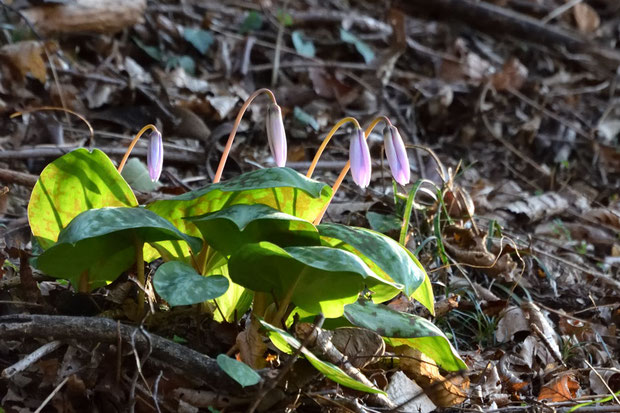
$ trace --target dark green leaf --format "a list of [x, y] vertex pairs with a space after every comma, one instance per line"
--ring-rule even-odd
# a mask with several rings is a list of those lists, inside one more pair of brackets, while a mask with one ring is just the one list
[[388, 214], [384, 214], [368, 211], [366, 214], [366, 218], [368, 219], [371, 229], [384, 234], [393, 231], [400, 230], [401, 224], [402, 224], [400, 218], [394, 215]]
[[340, 36], [341, 40], [347, 43], [353, 44], [358, 52], [362, 55], [366, 63], [370, 63], [374, 59], [375, 55], [371, 48], [364, 42], [351, 33], [342, 28], [340, 30]]
[[300, 108], [296, 106], [295, 105], [294, 112], [294, 117], [300, 122], [305, 125], [312, 127], [315, 131], [319, 131], [319, 125], [315, 118]]
[[213, 43], [214, 42], [214, 38], [211, 32], [205, 30], [192, 28], [185, 28], [183, 33], [183, 37], [197, 49], [201, 54], [205, 55], [208, 50]]
[[282, 248], [267, 241], [254, 244], [247, 244], [238, 252], [232, 255], [229, 261], [230, 276], [233, 281], [251, 290], [271, 293], [279, 300], [283, 298], [289, 289], [293, 287], [292, 302], [301, 308], [313, 314], [322, 313], [329, 318], [342, 316], [344, 305], [355, 302], [359, 293], [367, 285], [371, 290], [378, 285], [391, 284], [375, 275], [357, 256], [346, 251], [327, 247], [290, 247]]
[[[384, 278], [402, 285], [402, 290], [407, 296], [411, 296], [422, 283], [427, 276], [425, 270], [414, 257], [408, 254], [405, 248], [392, 239], [382, 234], [368, 229], [337, 224], [321, 224], [318, 228], [322, 237], [332, 238], [324, 240], [330, 245], [334, 245], [352, 252], [359, 256], [375, 273]], [[378, 301], [383, 301], [396, 295], [398, 293], [393, 291], [391, 297], [389, 291], [385, 291], [386, 295], [379, 298], [372, 298]]]
[[243, 22], [240, 28], [240, 33], [243, 34], [260, 29], [263, 24], [263, 18], [257, 11], [251, 10]]
[[200, 239], [188, 236], [178, 231], [170, 222], [143, 208], [126, 208], [120, 207], [93, 209], [83, 212], [73, 219], [59, 234], [58, 242], [37, 258], [36, 262], [39, 269], [54, 277], [68, 279], [76, 288], [79, 284], [80, 275], [88, 271], [90, 289], [105, 285], [112, 281], [135, 262], [135, 249], [138, 244], [169, 240], [184, 240], [196, 252], [200, 250], [202, 243]]
[[[376, 388], [368, 386], [352, 378], [339, 368], [331, 363], [323, 361], [303, 346], [301, 352], [312, 365], [327, 378], [346, 387], [365, 392], [372, 393], [385, 394], [384, 392]], [[301, 343], [294, 337], [285, 331], [271, 325], [262, 320], [259, 320], [263, 327], [267, 328], [269, 337], [276, 347], [285, 352], [290, 353], [302, 346]]]
[[366, 300], [361, 300], [356, 303], [346, 305], [344, 315], [353, 325], [369, 329], [376, 332], [385, 338], [386, 342], [392, 346], [405, 345], [415, 348], [429, 356], [443, 368], [449, 371], [456, 371], [468, 368], [443, 333], [431, 322], [419, 316], [395, 311], [384, 305], [376, 304]]
[[204, 302], [222, 296], [227, 290], [229, 286], [229, 282], [227, 278], [220, 275], [206, 276], [199, 275], [194, 268], [184, 263], [177, 261], [172, 261], [163, 264], [158, 268], [153, 278], [153, 282], [156, 292], [172, 306], [189, 305]]
[[313, 224], [305, 220], [281, 212], [268, 206], [260, 204], [249, 205], [239, 204], [211, 213], [196, 217], [187, 218], [198, 227], [204, 240], [211, 246], [225, 255], [229, 255], [241, 248], [243, 244], [267, 241], [283, 246], [320, 245], [318, 232]]
[[314, 57], [316, 52], [315, 47], [312, 41], [305, 39], [302, 32], [298, 30], [292, 32], [291, 36], [293, 44], [296, 50], [300, 55], [308, 57]]
[[225, 354], [221, 354], [217, 356], [216, 361], [220, 368], [243, 387], [255, 385], [259, 383], [261, 379], [260, 375], [250, 367], [245, 364], [230, 357]]

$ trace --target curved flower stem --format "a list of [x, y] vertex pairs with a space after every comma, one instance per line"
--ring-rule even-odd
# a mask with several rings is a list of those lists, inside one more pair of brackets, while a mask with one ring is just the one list
[[219, 182], [233, 142], [241, 120], [245, 112], [254, 99], [262, 93], [268, 94], [274, 104], [278, 104], [272, 91], [266, 88], [261, 88], [252, 93], [244, 103], [240, 109], [233, 125], [233, 127], [229, 135], [225, 148], [223, 152], [214, 178], [213, 183], [217, 183]]
[[[326, 203], [321, 211], [314, 221], [314, 225], [319, 225], [335, 194], [339, 188], [350, 168], [350, 161], [347, 161], [341, 172], [332, 187], [332, 194], [330, 200]], [[383, 120], [389, 125], [391, 125], [390, 121], [387, 117], [383, 116], [379, 116], [373, 120], [369, 126], [365, 129], [364, 136], [366, 140], [370, 134], [378, 124], [380, 122]], [[311, 165], [312, 170], [314, 165]], [[310, 177], [309, 175], [306, 176]]]
[[149, 130], [158, 130], [153, 124], [149, 124], [145, 126], [138, 132], [129, 145], [127, 150], [122, 159], [117, 169], [119, 173], [121, 173], [126, 163], [131, 152], [139, 139], [143, 134]]
[[94, 138], [94, 131], [89, 121], [85, 117], [78, 113], [72, 110], [60, 107], [52, 106], [44, 106], [40, 107], [27, 110], [18, 111], [10, 115], [11, 119], [15, 117], [20, 116], [31, 113], [41, 111], [62, 111], [73, 115], [77, 117], [85, 123], [89, 130], [90, 136], [90, 141], [93, 142]]
[[337, 130], [346, 123], [349, 122], [353, 123], [358, 129], [362, 129], [359, 123], [356, 118], [350, 117], [345, 117], [335, 124], [326, 136], [316, 153], [306, 175], [309, 178], [311, 178], [319, 159], [324, 151], [327, 145]]

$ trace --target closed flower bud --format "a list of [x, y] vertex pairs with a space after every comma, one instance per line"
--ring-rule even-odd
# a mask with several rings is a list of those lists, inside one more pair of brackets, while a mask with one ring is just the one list
[[155, 129], [151, 133], [149, 139], [149, 145], [147, 155], [147, 163], [149, 175], [150, 178], [153, 182], [158, 181], [162, 171], [163, 163], [163, 147], [162, 136], [159, 131]]
[[287, 158], [287, 145], [286, 136], [283, 123], [281, 110], [279, 106], [273, 103], [271, 103], [268, 108], [266, 122], [266, 128], [269, 146], [275, 162], [277, 166], [281, 167], [285, 166]]
[[358, 129], [351, 137], [350, 148], [350, 166], [353, 179], [356, 184], [362, 188], [366, 188], [369, 185], [371, 176], [371, 162], [369, 148], [362, 129]]
[[386, 156], [390, 167], [393, 178], [401, 185], [405, 185], [409, 183], [410, 179], [410, 167], [407, 153], [401, 136], [397, 128], [391, 125], [390, 125], [385, 128], [383, 133]]

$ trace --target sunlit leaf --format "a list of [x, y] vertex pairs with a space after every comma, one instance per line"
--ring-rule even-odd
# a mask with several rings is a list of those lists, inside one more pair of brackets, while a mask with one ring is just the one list
[[200, 232], [192, 222], [184, 219], [185, 217], [198, 216], [211, 212], [218, 211], [226, 207], [239, 204], [264, 204], [283, 212], [312, 222], [324, 205], [330, 199], [331, 189], [328, 185], [308, 178], [289, 168], [268, 168], [249, 172], [227, 181], [209, 185], [201, 189], [189, 192], [170, 199], [156, 201], [148, 205], [148, 209], [169, 220], [181, 231], [189, 235], [199, 236]]
[[[391, 238], [369, 229], [330, 223], [318, 225], [319, 232], [327, 244], [350, 251], [358, 256], [378, 275], [389, 281], [400, 284], [402, 292], [409, 297], [423, 282], [427, 274], [416, 259], [410, 255], [406, 249]], [[391, 298], [398, 294], [399, 290], [384, 289], [377, 292], [373, 300], [381, 302]]]
[[43, 249], [51, 247], [58, 238], [59, 233], [74, 218], [79, 214], [89, 209], [108, 207], [126, 206], [130, 207], [138, 205], [135, 195], [127, 183], [119, 173], [108, 157], [102, 151], [95, 149], [91, 152], [83, 148], [72, 151], [53, 161], [45, 167], [33, 189], [28, 208], [28, 217], [32, 232]]
[[[320, 360], [316, 355], [304, 347], [301, 352], [312, 365], [327, 378], [346, 387], [365, 392], [372, 393], [385, 394], [384, 392], [376, 388], [368, 386], [352, 378], [334, 364]], [[291, 353], [300, 347], [301, 343], [294, 337], [285, 331], [271, 325], [262, 320], [259, 320], [263, 327], [267, 328], [269, 337], [276, 346], [286, 352]]]
[[418, 316], [393, 310], [383, 304], [375, 304], [367, 300], [361, 300], [345, 307], [344, 315], [353, 325], [369, 329], [376, 332], [382, 336], [388, 344], [393, 346], [406, 345], [415, 348], [433, 359], [441, 367], [449, 371], [456, 371], [468, 368], [442, 332], [431, 322]]
[[249, 289], [273, 294], [279, 300], [283, 298], [289, 289], [293, 287], [292, 302], [299, 307], [313, 314], [323, 313], [325, 317], [332, 318], [342, 316], [344, 305], [354, 302], [365, 285], [372, 290], [378, 285], [391, 284], [373, 273], [363, 261], [353, 254], [343, 250], [326, 247], [288, 247], [282, 248], [266, 241], [254, 244], [247, 244], [238, 252], [232, 255], [229, 261], [230, 276], [233, 281]]
[[227, 374], [241, 385], [242, 387], [251, 386], [259, 383], [261, 379], [261, 376], [249, 366], [228, 356], [225, 354], [221, 354], [217, 356], [216, 361], [220, 368]]
[[219, 297], [225, 293], [229, 286], [229, 282], [227, 278], [221, 275], [205, 276], [198, 274], [194, 268], [184, 263], [177, 261], [170, 261], [159, 266], [153, 278], [153, 282], [156, 292], [172, 306], [188, 305], [195, 304], [210, 300]]

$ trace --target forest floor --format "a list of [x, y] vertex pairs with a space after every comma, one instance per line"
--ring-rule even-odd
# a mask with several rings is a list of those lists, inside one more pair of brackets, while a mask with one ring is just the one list
[[[361, 191], [347, 177], [324, 220], [366, 227], [398, 238], [407, 194], [416, 180], [423, 180], [407, 233], [407, 247], [415, 252], [433, 282], [437, 313], [432, 319], [420, 304], [401, 295], [389, 304], [392, 308], [430, 318], [446, 335], [469, 368], [457, 375], [422, 367], [405, 373], [427, 390], [411, 404], [422, 411], [566, 411], [583, 402], [582, 412], [620, 412], [620, 141], [620, 7], [617, 1], [506, 0], [496, 1], [451, 0], [254, 2], [238, 1], [100, 1], [101, 10], [88, 16], [42, 17], [36, 7], [77, 9], [82, 0], [38, 7], [23, 0], [0, 6], [0, 263], [0, 316], [35, 315], [103, 316], [133, 325], [124, 298], [136, 299], [134, 284], [129, 274], [90, 295], [75, 294], [68, 286], [31, 268], [28, 259], [33, 252], [26, 206], [39, 173], [50, 161], [76, 147], [97, 147], [118, 162], [135, 132], [152, 122], [162, 131], [166, 150], [161, 185], [131, 177], [141, 202], [183, 193], [210, 183], [239, 107], [256, 88], [271, 87], [283, 111], [289, 146], [287, 166], [305, 173], [326, 132], [341, 118], [354, 115], [364, 126], [378, 115], [386, 115], [398, 126], [409, 149], [412, 182], [395, 196], [388, 165], [382, 160], [382, 135], [368, 137], [375, 164], [370, 187]], [[123, 359], [113, 346], [121, 341], [120, 324], [101, 324], [97, 339], [74, 329], [75, 337], [57, 341], [37, 331], [15, 338], [3, 338], [0, 319], [0, 412], [134, 411], [245, 411], [253, 399], [251, 390], [208, 389], [181, 366], [167, 367], [163, 380], [156, 362], [138, 370], [128, 344]], [[212, 357], [232, 348], [242, 323], [219, 324], [188, 308], [170, 312], [148, 330]], [[290, 391], [282, 381], [277, 394], [261, 411], [384, 411], [361, 393], [345, 389], [324, 378], [315, 376], [302, 390]], [[242, 124], [223, 178], [273, 164], [264, 130], [265, 105], [252, 105]], [[319, 164], [314, 178], [332, 184], [348, 158], [347, 133], [338, 133]], [[394, 378], [394, 369], [376, 367], [365, 372], [383, 389]], [[7, 368], [26, 356], [31, 358], [22, 371], [10, 373]], [[133, 154], [145, 162], [146, 142], [140, 141]], [[93, 128], [71, 113], [45, 109], [59, 106], [81, 115]], [[432, 185], [440, 186], [443, 202], [438, 202]]]

